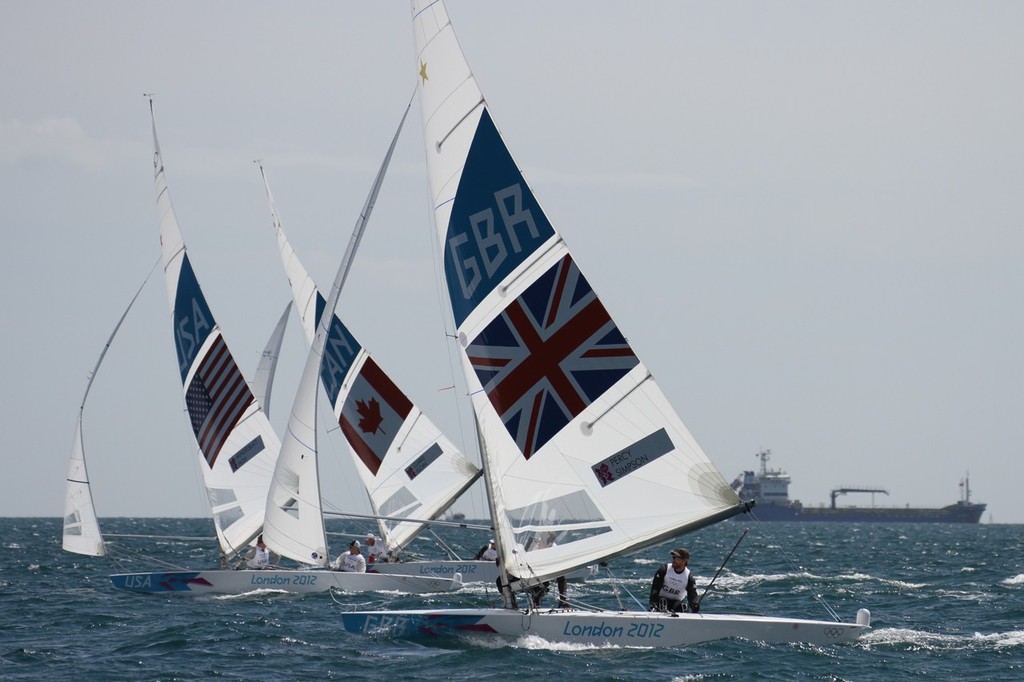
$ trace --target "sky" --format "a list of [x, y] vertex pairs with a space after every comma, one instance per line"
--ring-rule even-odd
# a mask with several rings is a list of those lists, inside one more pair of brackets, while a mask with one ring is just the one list
[[[876, 504], [938, 506], [956, 502], [968, 471], [974, 500], [988, 503], [984, 522], [1024, 523], [1018, 492], [1024, 476], [1024, 266], [1024, 89], [1024, 4], [1012, 2], [624, 2], [447, 2], [457, 34], [502, 135], [546, 212], [634, 348], [727, 481], [758, 465], [758, 451], [792, 476], [791, 496], [817, 506], [838, 486], [884, 487]], [[89, 373], [121, 312], [159, 256], [147, 93], [153, 93], [172, 198], [199, 282], [242, 370], [250, 375], [289, 296], [255, 159], [264, 163], [285, 228], [307, 267], [322, 284], [331, 281], [378, 165], [417, 82], [409, 8], [405, 2], [19, 2], [0, 0], [0, 219], [5, 371], [0, 408], [7, 438], [0, 482], [0, 516], [60, 516], [74, 423]], [[455, 442], [477, 457], [444, 322], [419, 123], [415, 104], [338, 310], [350, 328], [398, 383]], [[103, 516], [205, 516], [208, 512], [176, 369], [165, 286], [157, 268], [100, 368], [85, 411], [85, 448], [98, 513]], [[296, 319], [288, 329], [270, 411], [273, 424], [283, 429], [306, 353]], [[324, 493], [333, 507], [365, 512], [369, 508], [345, 458], [324, 456]], [[454, 510], [481, 516], [484, 496], [477, 487]], [[335, 431], [323, 448], [342, 450]]]

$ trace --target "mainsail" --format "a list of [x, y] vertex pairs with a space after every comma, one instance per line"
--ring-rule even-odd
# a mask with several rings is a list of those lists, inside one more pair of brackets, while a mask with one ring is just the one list
[[505, 570], [527, 581], [547, 580], [587, 563], [625, 554], [742, 512], [745, 507], [690, 433], [602, 303], [563, 240], [545, 214], [506, 147], [455, 36], [442, 1], [413, 1], [413, 22], [430, 196], [444, 265], [444, 277], [483, 450], [485, 474]]
[[269, 486], [280, 447], [279, 440], [231, 354], [196, 279], [172, 206], [158, 140], [153, 103], [150, 99], [153, 128], [155, 184], [162, 258], [172, 318], [172, 327], [187, 412], [199, 450], [200, 464], [222, 553], [228, 559], [240, 551], [261, 531]]
[[[278, 552], [295, 560], [323, 566], [327, 562], [326, 536], [323, 524], [317, 460], [318, 456], [316, 424], [317, 382], [323, 381], [327, 395], [333, 398], [341, 393], [338, 403], [345, 403], [343, 386], [358, 361], [363, 372], [371, 362], [335, 315], [338, 299], [375, 203], [408, 111], [407, 106], [357, 221], [328, 298], [324, 300], [286, 241], [267, 185], [268, 199], [296, 303], [308, 335], [310, 323], [316, 325], [310, 341], [311, 346], [293, 407], [267, 503], [265, 540]], [[365, 401], [377, 400], [378, 396], [370, 395]], [[392, 397], [385, 392], [380, 400]], [[299, 291], [307, 294], [299, 299]], [[341, 419], [343, 431], [347, 424]], [[284, 257], [286, 247], [290, 257]]]
[[120, 317], [107, 340], [88, 379], [80, 407], [69, 461], [64, 510], [62, 547], [65, 551], [92, 556], [104, 556], [107, 552], [95, 509], [86, 465], [83, 436], [83, 420], [86, 401], [100, 366], [123, 322], [149, 278], [148, 274]]
[[[402, 519], [433, 519], [443, 513], [480, 475], [480, 469], [465, 458], [424, 413], [414, 404], [354, 337], [338, 316], [334, 315], [321, 369], [322, 384], [349, 447], [353, 462], [367, 491], [372, 507], [387, 547], [394, 549], [405, 547], [423, 528], [423, 524]], [[288, 241], [274, 203], [266, 175], [261, 164], [271, 214], [282, 260], [307, 337], [310, 343], [328, 305]], [[360, 219], [368, 220], [371, 203]]]

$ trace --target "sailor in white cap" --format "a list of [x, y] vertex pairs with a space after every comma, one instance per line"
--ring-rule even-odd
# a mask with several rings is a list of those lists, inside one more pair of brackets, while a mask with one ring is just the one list
[[488, 544], [482, 547], [478, 552], [475, 558], [477, 560], [493, 561], [497, 559], [498, 555], [495, 542], [493, 538], [489, 540]]
[[358, 572], [362, 573], [366, 572], [366, 562], [360, 551], [361, 546], [358, 540], [355, 540], [350, 543], [348, 552], [341, 555], [337, 558], [334, 564], [334, 569], [347, 572]]

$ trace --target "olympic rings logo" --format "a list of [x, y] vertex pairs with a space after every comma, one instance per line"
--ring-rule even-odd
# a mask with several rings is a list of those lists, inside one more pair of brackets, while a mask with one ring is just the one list
[[824, 633], [826, 637], [833, 638], [837, 638], [841, 637], [845, 633], [845, 629], [841, 627], [829, 627], [824, 629]]

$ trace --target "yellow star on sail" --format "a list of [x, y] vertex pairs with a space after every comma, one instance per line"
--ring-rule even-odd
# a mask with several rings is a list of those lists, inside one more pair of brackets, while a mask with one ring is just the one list
[[427, 65], [421, 61], [421, 66], [419, 74], [423, 82], [429, 79], [427, 73]]

